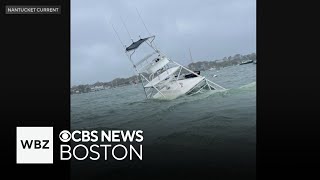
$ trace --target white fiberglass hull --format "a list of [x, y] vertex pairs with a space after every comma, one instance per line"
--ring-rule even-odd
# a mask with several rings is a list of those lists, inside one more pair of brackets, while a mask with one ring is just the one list
[[180, 96], [184, 95], [197, 85], [206, 78], [200, 76], [198, 77], [197, 77], [186, 79], [175, 81], [173, 81], [169, 83], [156, 94], [151, 98], [158, 99], [174, 99], [179, 97]]

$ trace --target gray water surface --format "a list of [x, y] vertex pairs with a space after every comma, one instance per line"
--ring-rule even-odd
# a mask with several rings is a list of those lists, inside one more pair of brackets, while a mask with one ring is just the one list
[[[233, 66], [223, 68], [219, 70], [201, 72], [202, 75], [228, 89], [223, 92], [208, 92], [191, 96], [184, 96], [174, 100], [146, 100], [143, 89], [140, 84], [122, 87], [84, 94], [74, 95], [71, 96], [71, 129], [118, 129], [123, 130], [140, 129], [144, 131], [145, 158], [142, 164], [150, 169], [155, 162], [159, 168], [163, 164], [168, 164], [168, 157], [170, 160], [170, 164], [178, 166], [234, 169], [231, 171], [240, 172], [244, 171], [255, 175], [255, 169], [256, 117], [256, 65], [252, 64]], [[106, 163], [99, 166], [95, 166], [93, 171], [99, 171], [100, 175], [106, 172]], [[109, 175], [113, 171], [108, 171]]]

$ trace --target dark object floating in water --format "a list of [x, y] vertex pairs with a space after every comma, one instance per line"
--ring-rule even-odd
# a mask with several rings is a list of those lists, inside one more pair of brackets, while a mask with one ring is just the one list
[[253, 63], [253, 60], [246, 60], [248, 61], [243, 61], [239, 64], [242, 65], [252, 63]]
[[[198, 76], [192, 73], [191, 73], [184, 76], [186, 78], [191, 78], [196, 77]], [[200, 71], [194, 71], [194, 73], [198, 74], [199, 75], [200, 75]]]

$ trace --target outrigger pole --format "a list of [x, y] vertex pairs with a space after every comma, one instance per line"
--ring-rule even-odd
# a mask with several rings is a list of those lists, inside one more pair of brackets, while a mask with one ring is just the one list
[[125, 50], [126, 47], [121, 40], [120, 37], [114, 27], [112, 23], [110, 22], [111, 25], [118, 39], [124, 48]]
[[136, 10], [144, 26], [146, 30], [149, 34], [150, 37], [151, 35], [151, 34], [147, 28], [139, 12], [137, 8], [136, 9]]
[[122, 22], [122, 23], [126, 30], [129, 36], [132, 41], [133, 42], [134, 42], [126, 26], [126, 25], [123, 20], [121, 16], [120, 17], [120, 18]]

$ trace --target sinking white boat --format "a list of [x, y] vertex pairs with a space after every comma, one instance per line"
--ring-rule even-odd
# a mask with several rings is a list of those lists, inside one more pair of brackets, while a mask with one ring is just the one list
[[[157, 48], [154, 43], [155, 36], [151, 36], [146, 38], [141, 38], [137, 41], [133, 41], [131, 45], [125, 48], [125, 51], [135, 70], [139, 76], [141, 80], [145, 93], [147, 99], [174, 99], [180, 96], [185, 95], [192, 95], [201, 92], [205, 90], [226, 90], [223, 87], [215, 83], [200, 75], [200, 71], [196, 72], [192, 71], [185, 67], [170, 59]], [[146, 43], [151, 49], [151, 53], [147, 55], [140, 60], [136, 60], [133, 58], [139, 47], [142, 43]]]

